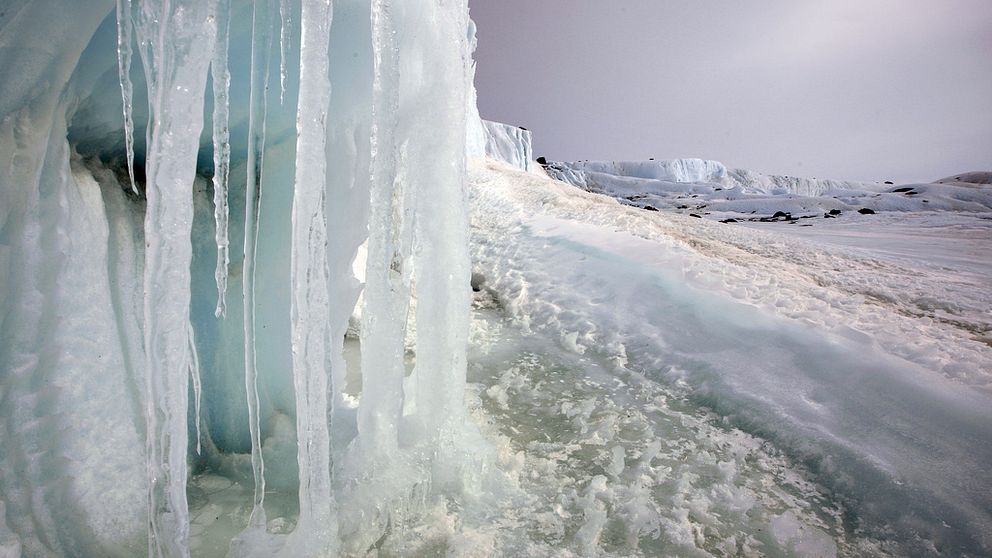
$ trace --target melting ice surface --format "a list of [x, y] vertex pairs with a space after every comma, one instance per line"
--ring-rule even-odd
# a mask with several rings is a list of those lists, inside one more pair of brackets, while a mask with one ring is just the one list
[[[981, 328], [989, 301], [931, 268], [915, 267], [917, 283], [897, 283], [906, 270], [862, 255], [797, 246], [759, 233], [691, 228], [546, 179], [531, 161], [529, 131], [479, 119], [471, 86], [474, 31], [465, 2], [358, 0], [100, 0], [62, 3], [15, 0], [0, 18], [0, 363], [0, 555], [48, 556], [623, 555], [785, 555], [984, 554], [990, 547], [989, 477], [988, 344], [952, 333], [952, 324]], [[665, 166], [586, 166], [572, 170], [614, 195], [632, 187], [619, 173], [652, 181], [646, 194], [675, 199], [681, 178], [714, 182], [753, 180], [712, 163]], [[891, 301], [874, 305], [837, 269], [847, 267], [873, 279], [871, 292]], [[927, 323], [893, 292], [910, 289], [913, 301], [943, 308]], [[797, 258], [815, 272], [812, 280], [791, 267]], [[477, 162], [485, 154], [518, 168]]]

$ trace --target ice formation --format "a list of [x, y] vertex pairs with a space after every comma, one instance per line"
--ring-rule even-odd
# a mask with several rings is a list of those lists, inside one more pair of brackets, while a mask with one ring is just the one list
[[[988, 297], [989, 173], [966, 173], [932, 183], [902, 186], [766, 176], [703, 160], [549, 164], [546, 171], [587, 191], [548, 178], [532, 158], [529, 131], [480, 119], [471, 85], [475, 34], [464, 0], [92, 0], [16, 0], [0, 15], [0, 365], [0, 555], [63, 556], [551, 555], [986, 555], [992, 546], [987, 443], [992, 428]], [[683, 210], [711, 217], [780, 210], [815, 214], [817, 227], [791, 227], [792, 238], [753, 228], [780, 224], [732, 226], [679, 216]], [[898, 210], [863, 221], [855, 209]]]
[[[0, 206], [0, 310], [2, 314], [0, 421], [0, 551], [28, 555], [190, 555], [188, 480], [193, 471], [221, 470], [256, 487], [249, 518], [230, 546], [233, 555], [331, 555], [365, 549], [401, 522], [478, 481], [487, 452], [466, 424], [463, 407], [470, 295], [465, 182], [466, 130], [481, 128], [467, 109], [475, 100], [471, 86], [473, 34], [465, 1], [303, 0], [103, 0], [91, 2], [19, 2], [0, 16], [0, 152], [4, 159]], [[361, 394], [342, 354], [345, 332], [363, 289]], [[266, 483], [298, 491], [298, 512], [267, 522]], [[368, 243], [365, 289], [353, 272], [356, 254]], [[295, 433], [281, 426], [287, 417], [296, 422]]]
[[533, 159], [531, 132], [526, 129], [484, 119], [483, 124], [485, 135], [485, 155], [492, 159], [504, 162], [525, 171], [530, 171]]

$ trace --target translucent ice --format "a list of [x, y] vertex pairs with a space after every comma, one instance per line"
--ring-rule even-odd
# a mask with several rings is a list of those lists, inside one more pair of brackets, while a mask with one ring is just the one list
[[[374, 544], [395, 521], [457, 496], [457, 451], [460, 446], [470, 279], [464, 186], [466, 117], [471, 65], [467, 3], [347, 1], [322, 0], [102, 0], [88, 3], [30, 2], [0, 16], [0, 155], [5, 161], [0, 192], [0, 305], [2, 332], [0, 410], [0, 547], [35, 555], [187, 555], [201, 553], [203, 509], [190, 475], [223, 475], [253, 489], [249, 514], [233, 526], [232, 554], [324, 555]], [[364, 305], [364, 390], [348, 376], [344, 338], [362, 288], [367, 290]], [[367, 287], [352, 272], [361, 245], [368, 245]], [[407, 468], [402, 483], [392, 482], [388, 461]], [[404, 380], [416, 344], [416, 382]], [[343, 514], [352, 529], [339, 535], [335, 526]], [[279, 86], [281, 104], [268, 103], [270, 88]], [[375, 465], [364, 472], [345, 463]], [[416, 320], [408, 320], [417, 292]]]

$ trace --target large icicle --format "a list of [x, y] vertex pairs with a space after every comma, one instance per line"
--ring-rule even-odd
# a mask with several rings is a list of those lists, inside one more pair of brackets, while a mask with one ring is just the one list
[[132, 53], [133, 24], [132, 19], [132, 0], [117, 0], [116, 9], [118, 32], [118, 45], [117, 50], [120, 87], [122, 93], [126, 156], [126, 162], [132, 191], [137, 195], [138, 191], [134, 171], [134, 131], [132, 103], [133, 97], [133, 88], [130, 76]]
[[264, 462], [261, 450], [261, 435], [257, 378], [255, 296], [255, 269], [259, 224], [261, 189], [265, 143], [269, 75], [272, 41], [272, 11], [271, 0], [259, 0], [253, 3], [253, 17], [249, 104], [249, 129], [247, 166], [245, 236], [244, 240], [243, 293], [245, 380], [251, 441], [251, 458], [254, 482], [254, 500], [248, 528], [264, 530], [266, 523], [264, 507], [265, 484], [264, 473]]
[[280, 15], [280, 105], [284, 102], [286, 88], [287, 64], [286, 54], [289, 48], [289, 34], [291, 31], [290, 9], [289, 0], [280, 0], [279, 17]]
[[218, 294], [215, 315], [220, 318], [226, 311], [226, 293], [228, 281], [229, 255], [229, 237], [228, 233], [229, 211], [228, 199], [230, 162], [229, 103], [230, 74], [228, 67], [228, 54], [230, 11], [230, 0], [219, 0], [217, 14], [217, 35], [211, 67], [213, 94], [213, 159], [214, 165], [213, 192], [217, 258], [215, 276]]
[[337, 529], [331, 485], [328, 388], [330, 354], [328, 273], [325, 205], [326, 167], [326, 121], [330, 98], [329, 63], [328, 54], [332, 9], [330, 0], [303, 0], [301, 16], [301, 44], [299, 98], [297, 113], [297, 144], [294, 195], [292, 209], [291, 286], [291, 331], [294, 385], [296, 390], [300, 512], [290, 551], [306, 549], [311, 555], [335, 555], [337, 546]]
[[[465, 189], [465, 99], [467, 83], [467, 0], [446, 3], [418, 2], [417, 20], [405, 22], [419, 31], [405, 46], [404, 55], [431, 60], [431, 71], [420, 74], [419, 94], [404, 110], [414, 122], [409, 125], [415, 130], [441, 130], [445, 133], [425, 134], [408, 144], [410, 161], [423, 162], [410, 171], [416, 182], [416, 243], [414, 267], [417, 292], [416, 324], [417, 328], [415, 390], [417, 416], [431, 439], [462, 422], [466, 367], [466, 350], [469, 322], [471, 268], [466, 240], [468, 236], [467, 195]], [[444, 164], [427, 164], [440, 159]]]
[[156, 556], [188, 556], [188, 508], [186, 499], [188, 426], [187, 421], [190, 358], [189, 335], [191, 236], [193, 213], [192, 195], [200, 133], [203, 127], [203, 106], [209, 58], [201, 54], [213, 50], [216, 0], [177, 0], [158, 2], [143, 0], [139, 5], [136, 29], [149, 91], [149, 111], [145, 229], [144, 310], [144, 333], [146, 380], [146, 412], [149, 506], [149, 554]]
[[199, 359], [197, 351], [194, 332], [192, 326], [188, 330], [188, 349], [190, 353], [190, 361], [189, 368], [194, 396], [194, 414], [196, 438], [196, 451], [198, 455], [201, 454], [201, 409], [202, 393], [201, 370]]
[[373, 68], [372, 175], [371, 180], [368, 252], [361, 339], [363, 386], [358, 425], [363, 447], [375, 452], [390, 453], [396, 451], [398, 430], [403, 405], [404, 343], [412, 273], [410, 267], [409, 254], [412, 237], [412, 210], [405, 181], [397, 176], [397, 150], [396, 139], [399, 103], [399, 72], [392, 15], [388, 0], [372, 0]]

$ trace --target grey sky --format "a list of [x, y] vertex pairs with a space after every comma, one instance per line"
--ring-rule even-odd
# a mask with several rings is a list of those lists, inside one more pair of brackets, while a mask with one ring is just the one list
[[763, 172], [855, 180], [929, 180], [968, 170], [992, 170], [992, 0], [470, 0], [471, 13], [479, 28], [477, 83], [482, 117], [528, 127], [535, 133], [535, 154], [559, 160], [701, 157]]

